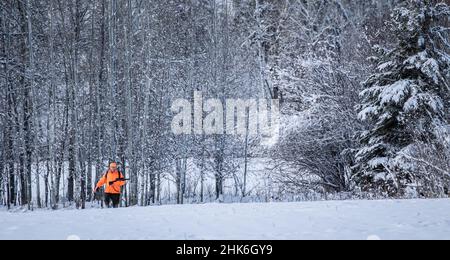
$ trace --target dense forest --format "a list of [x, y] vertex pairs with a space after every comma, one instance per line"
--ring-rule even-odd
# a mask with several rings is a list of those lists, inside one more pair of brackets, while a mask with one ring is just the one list
[[[91, 192], [111, 161], [119, 161], [121, 172], [129, 179], [122, 196], [122, 206], [147, 205], [166, 203], [191, 203], [257, 200], [266, 201], [295, 199], [409, 197], [427, 198], [449, 196], [450, 179], [450, 1], [444, 0], [173, 0], [1, 0], [0, 9], [0, 203], [8, 207], [19, 206], [54, 208], [71, 205], [82, 209], [95, 198]], [[199, 91], [205, 98], [278, 100], [280, 107], [280, 131], [278, 141], [267, 144], [261, 135], [232, 136], [225, 134], [208, 135], [199, 131], [191, 135], [177, 135], [170, 131], [174, 114], [172, 102], [180, 97], [191, 101]]]

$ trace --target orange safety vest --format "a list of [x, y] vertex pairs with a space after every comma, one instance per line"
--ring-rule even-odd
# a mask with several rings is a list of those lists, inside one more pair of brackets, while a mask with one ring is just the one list
[[[96, 188], [99, 188], [105, 185], [106, 185], [105, 192], [105, 193], [110, 194], [120, 194], [121, 192], [121, 187], [125, 185], [127, 183], [124, 181], [115, 181], [118, 179], [124, 179], [124, 178], [123, 174], [118, 171], [112, 172], [109, 169], [105, 174], [99, 181], [97, 184]], [[110, 186], [110, 182], [115, 182], [111, 185]]]

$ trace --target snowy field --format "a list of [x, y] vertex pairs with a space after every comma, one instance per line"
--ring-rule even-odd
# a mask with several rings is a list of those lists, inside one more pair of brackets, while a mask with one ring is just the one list
[[366, 201], [340, 201], [261, 204], [213, 204], [136, 208], [72, 210], [42, 211], [15, 213], [0, 210], [0, 239], [80, 239], [84, 240], [95, 239], [144, 239], [195, 240], [214, 239], [235, 240], [324, 239], [355, 239], [359, 240], [374, 239], [450, 239], [450, 200], [444, 200]]

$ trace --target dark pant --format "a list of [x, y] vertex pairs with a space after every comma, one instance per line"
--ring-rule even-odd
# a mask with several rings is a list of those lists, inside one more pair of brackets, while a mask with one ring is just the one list
[[120, 194], [110, 194], [106, 193], [105, 196], [105, 203], [108, 208], [112, 207], [110, 205], [111, 201], [112, 203], [113, 208], [118, 208], [120, 201]]

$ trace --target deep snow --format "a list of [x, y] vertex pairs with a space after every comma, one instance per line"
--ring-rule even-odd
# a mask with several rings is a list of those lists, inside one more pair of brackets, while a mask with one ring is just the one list
[[38, 211], [22, 213], [12, 213], [4, 210], [0, 211], [0, 239], [154, 239], [189, 239], [225, 239], [247, 240], [252, 239], [264, 240], [293, 239], [356, 239], [360, 240], [373, 239], [450, 239], [450, 199], [436, 200], [336, 201], [292, 203], [250, 204], [216, 204], [169, 206], [139, 208], [69, 210], [47, 211]]

